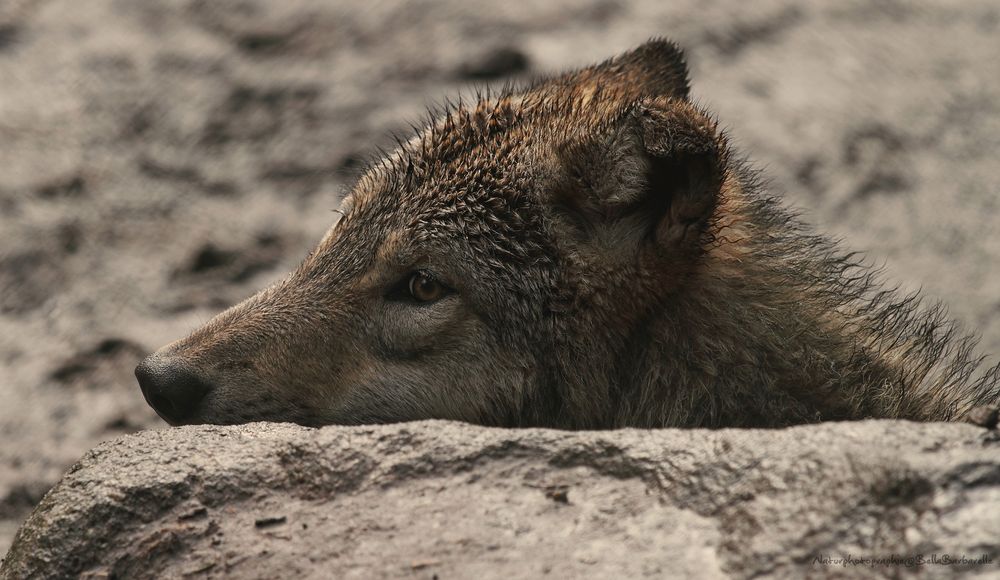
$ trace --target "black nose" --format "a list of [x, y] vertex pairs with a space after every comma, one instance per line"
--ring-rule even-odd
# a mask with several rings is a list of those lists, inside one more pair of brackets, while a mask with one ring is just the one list
[[172, 425], [182, 424], [188, 421], [194, 416], [201, 401], [211, 389], [211, 385], [181, 361], [176, 359], [159, 357], [154, 354], [143, 360], [135, 369], [135, 374], [147, 403], [156, 411], [159, 416]]

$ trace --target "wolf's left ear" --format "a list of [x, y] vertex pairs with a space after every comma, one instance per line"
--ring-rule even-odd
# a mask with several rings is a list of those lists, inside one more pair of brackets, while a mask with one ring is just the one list
[[577, 96], [598, 94], [612, 97], [617, 102], [629, 102], [644, 98], [667, 97], [686, 101], [689, 97], [688, 70], [682, 50], [674, 43], [661, 39], [654, 39], [632, 50], [595, 65], [554, 77], [535, 86], [530, 92], [543, 94], [550, 93], [558, 95], [573, 94]]
[[641, 101], [605, 128], [561, 148], [559, 152], [566, 179], [556, 193], [556, 203], [570, 215], [579, 235], [605, 246], [651, 240], [662, 254], [675, 256], [699, 249], [706, 230], [716, 210], [727, 170], [728, 150], [715, 122], [687, 101], [660, 97]]
[[677, 44], [664, 39], [653, 39], [632, 50], [593, 67], [592, 71], [596, 76], [599, 84], [648, 97], [671, 97], [677, 99], [689, 99], [689, 73], [683, 52]]

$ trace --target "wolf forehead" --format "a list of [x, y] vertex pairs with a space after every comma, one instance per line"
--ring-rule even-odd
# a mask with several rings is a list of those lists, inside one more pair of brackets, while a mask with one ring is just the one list
[[[384, 238], [403, 232], [430, 242], [436, 237], [459, 234], [471, 243], [488, 237], [491, 249], [519, 253], [535, 247], [522, 235], [539, 229], [539, 190], [558, 178], [562, 159], [576, 144], [612, 130], [615, 123], [649, 97], [666, 97], [682, 101], [688, 98], [687, 68], [681, 50], [670, 41], [653, 40], [634, 50], [591, 67], [536, 82], [519, 91], [508, 87], [494, 94], [479, 95], [471, 105], [460, 101], [436, 116], [410, 140], [399, 142], [398, 150], [379, 159], [366, 170], [342, 204], [342, 218], [336, 229], [345, 234], [360, 225], [372, 236], [376, 231]], [[511, 248], [496, 247], [500, 241], [514, 237], [523, 242]]]

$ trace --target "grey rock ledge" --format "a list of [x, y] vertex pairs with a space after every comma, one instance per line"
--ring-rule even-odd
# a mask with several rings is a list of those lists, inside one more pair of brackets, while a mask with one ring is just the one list
[[[966, 424], [921, 424], [886, 421], [813, 425], [780, 430], [681, 430], [590, 432], [491, 429], [449, 422], [432, 421], [387, 426], [310, 428], [262, 423], [233, 427], [189, 427], [139, 433], [102, 444], [85, 455], [46, 496], [22, 526], [1, 569], [4, 578], [240, 577], [441, 578], [635, 577], [872, 576], [919, 570], [927, 577], [1000, 574], [1000, 434]], [[919, 566], [863, 560], [892, 557], [925, 559]], [[945, 565], [943, 558], [967, 558]]]

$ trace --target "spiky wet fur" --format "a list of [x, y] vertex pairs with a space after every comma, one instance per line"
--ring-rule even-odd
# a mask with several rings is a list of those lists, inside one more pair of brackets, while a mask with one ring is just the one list
[[[675, 44], [653, 40], [634, 51], [589, 68], [451, 105], [371, 165], [343, 203], [343, 217], [306, 261], [284, 281], [217, 317], [189, 338], [162, 349], [155, 357], [194, 368], [215, 386], [190, 422], [235, 422], [258, 419], [291, 420], [306, 424], [382, 422], [426, 418], [458, 419], [492, 425], [575, 428], [777, 426], [826, 420], [885, 418], [954, 421], [975, 406], [998, 404], [998, 368], [983, 370], [973, 344], [936, 306], [922, 307], [919, 297], [885, 289], [873, 268], [805, 226], [770, 195], [756, 173], [735, 156], [715, 120], [689, 101], [686, 65]], [[391, 301], [389, 290], [420, 266], [444, 271], [457, 291], [451, 302], [418, 307]]]
[[[923, 421], [960, 419], [974, 407], [998, 403], [998, 368], [980, 369], [984, 357], [975, 354], [976, 338], [964, 334], [939, 303], [925, 307], [918, 293], [903, 295], [882, 285], [877, 272], [859, 254], [845, 251], [825, 237], [817, 235], [765, 192], [757, 175], [741, 163], [732, 168], [743, 186], [726, 205], [736, 209], [735, 215], [721, 217], [712, 224], [710, 248], [703, 264], [687, 288], [665, 303], [664, 310], [645, 340], [632, 341], [639, 347], [622, 367], [620, 405], [612, 420], [616, 425], [773, 426], [819, 421], [867, 418], [899, 418]], [[668, 366], [658, 362], [665, 352], [671, 356]], [[725, 252], [726, 245], [740, 248], [735, 252]]]

